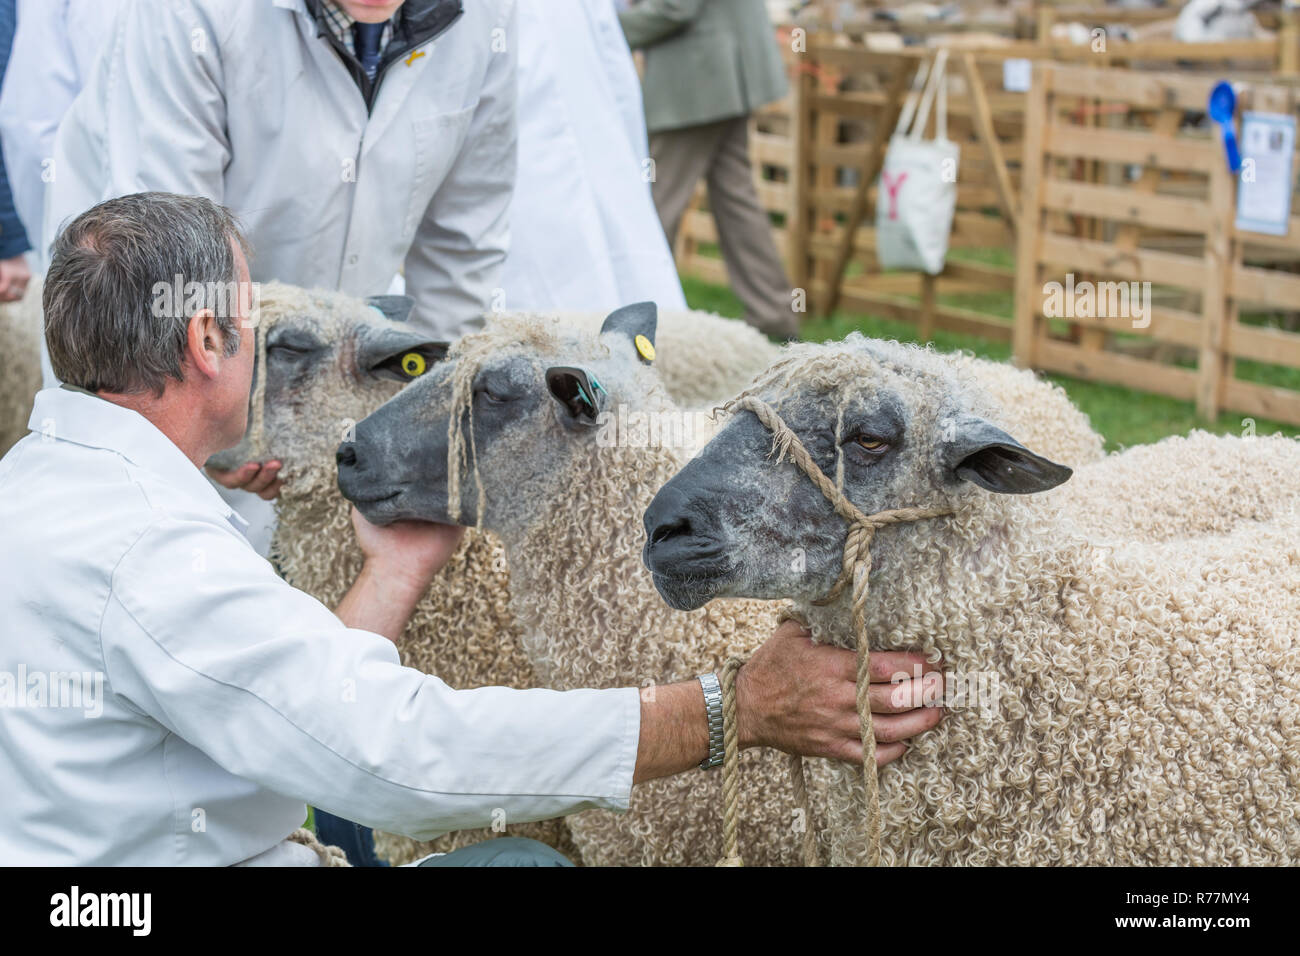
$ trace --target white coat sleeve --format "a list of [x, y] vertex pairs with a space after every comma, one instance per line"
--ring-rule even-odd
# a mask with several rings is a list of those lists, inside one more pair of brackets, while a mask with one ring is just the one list
[[405, 261], [406, 292], [416, 300], [412, 321], [449, 338], [456, 338], [479, 325], [483, 314], [490, 309], [501, 277], [509, 239], [509, 210], [515, 181], [516, 161], [517, 40], [515, 3], [503, 4], [505, 49], [493, 53], [462, 149], [425, 211]]
[[3, 156], [13, 195], [15, 208], [34, 246], [38, 243], [43, 218], [45, 183], [52, 159], [54, 139], [62, 116], [80, 89], [75, 57], [63, 23], [67, 10], [67, 0], [19, 0], [16, 8], [17, 24], [11, 55], [0, 97], [0, 139], [3, 143]]
[[495, 814], [512, 823], [543, 819], [587, 808], [627, 809], [640, 729], [639, 695], [635, 689], [558, 691], [497, 688], [453, 690], [436, 678], [400, 665], [393, 643], [373, 633], [347, 628], [323, 605], [285, 583], [237, 537], [202, 520], [159, 516], [116, 565], [101, 634], [106, 676], [118, 695], [200, 750], [229, 772], [354, 821], [421, 838], [491, 823]]
[[219, 53], [218, 28], [192, 0], [135, 0], [121, 8], [109, 46], [60, 127], [54, 151], [57, 171], [45, 220], [45, 239], [51, 241], [60, 224], [84, 211], [86, 203], [143, 191], [163, 191], [224, 201], [224, 172], [231, 154], [226, 128], [223, 65]]

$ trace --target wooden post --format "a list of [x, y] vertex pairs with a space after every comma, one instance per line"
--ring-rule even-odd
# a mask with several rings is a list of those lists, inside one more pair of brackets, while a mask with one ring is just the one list
[[918, 331], [918, 336], [921, 342], [930, 342], [933, 338], [936, 319], [936, 290], [937, 284], [936, 277], [928, 273], [923, 273], [921, 279], [920, 309]]
[[900, 115], [906, 93], [912, 81], [913, 70], [908, 68], [906, 61], [900, 58], [900, 68], [891, 81], [885, 101], [879, 114], [875, 131], [861, 170], [861, 174], [840, 240], [835, 259], [827, 276], [827, 287], [821, 310], [822, 315], [830, 315], [838, 305], [844, 274], [854, 251], [856, 233], [866, 216], [869, 193], [881, 171], [889, 142]]
[[1197, 414], [1209, 423], [1216, 419], [1223, 400], [1224, 327], [1227, 305], [1227, 292], [1232, 259], [1229, 246], [1234, 221], [1235, 205], [1234, 175], [1224, 163], [1219, 163], [1209, 175], [1209, 205], [1211, 220], [1206, 236], [1204, 255], [1205, 277], [1202, 294], [1202, 323], [1196, 394]]
[[1026, 105], [1022, 170], [1022, 193], [1017, 241], [1013, 343], [1013, 361], [1022, 367], [1033, 367], [1040, 323], [1039, 315], [1042, 303], [1042, 290], [1039, 280], [1039, 246], [1043, 217], [1041, 196], [1044, 167], [1045, 134], [1049, 118], [1048, 105], [1052, 90], [1053, 71], [1050, 64], [1040, 62], [1034, 65], [1031, 85]]
[[969, 90], [972, 118], [976, 132], [983, 146], [987, 158], [993, 170], [1000, 205], [1014, 235], [1018, 232], [1018, 210], [1009, 174], [996, 133], [990, 106], [974, 54], [968, 51], [962, 55], [962, 62]]
[[812, 305], [808, 287], [809, 276], [808, 243], [812, 220], [809, 208], [809, 177], [812, 160], [812, 126], [811, 111], [816, 82], [805, 55], [799, 62], [793, 96], [790, 136], [793, 148], [790, 177], [791, 202], [786, 225], [788, 270], [794, 287], [804, 290], [805, 312]]
[[1280, 12], [1281, 24], [1277, 35], [1278, 41], [1278, 72], [1285, 77], [1300, 74], [1300, 18], [1295, 10], [1283, 8]]

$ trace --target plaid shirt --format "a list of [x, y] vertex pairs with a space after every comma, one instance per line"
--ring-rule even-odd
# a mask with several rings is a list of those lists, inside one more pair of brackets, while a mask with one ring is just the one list
[[[354, 32], [352, 28], [356, 21], [333, 0], [321, 0], [321, 7], [325, 20], [334, 36], [352, 56], [356, 56]], [[393, 34], [393, 23], [391, 19], [384, 24], [380, 47], [381, 52], [388, 46]]]

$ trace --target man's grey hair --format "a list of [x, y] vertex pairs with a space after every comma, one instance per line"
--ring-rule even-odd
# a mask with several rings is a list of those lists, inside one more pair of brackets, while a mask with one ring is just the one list
[[248, 246], [236, 220], [227, 208], [203, 198], [151, 191], [108, 200], [95, 206], [66, 224], [55, 240], [43, 293], [45, 335], [53, 372], [62, 382], [89, 390], [116, 393], [163, 392], [167, 378], [181, 381], [189, 320], [200, 310], [212, 309], [224, 334], [226, 355], [238, 352], [240, 336], [235, 255], [231, 243], [236, 241], [248, 257]]

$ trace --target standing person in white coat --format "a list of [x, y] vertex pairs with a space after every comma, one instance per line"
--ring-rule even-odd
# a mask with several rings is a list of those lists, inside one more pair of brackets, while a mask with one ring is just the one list
[[48, 251], [41, 239], [46, 187], [55, 174], [53, 155], [55, 135], [67, 109], [85, 85], [105, 41], [112, 36], [113, 22], [122, 0], [16, 0], [17, 26], [5, 84], [0, 91], [0, 139], [17, 212], [31, 238], [33, 266], [43, 274]]
[[505, 309], [604, 311], [636, 301], [654, 300], [661, 308], [686, 308], [676, 267], [653, 202], [648, 164], [649, 151], [639, 79], [612, 0], [520, 0], [519, 5], [519, 166], [511, 212], [511, 241], [502, 284]]
[[146, 189], [204, 196], [231, 206], [258, 252], [253, 279], [337, 289], [359, 297], [385, 292], [400, 269], [416, 306], [411, 320], [450, 339], [476, 324], [499, 282], [508, 239], [507, 216], [514, 179], [516, 72], [514, 0], [135, 0], [123, 8], [105, 54], [61, 126], [54, 151], [56, 170], [43, 231], [48, 243], [62, 223], [105, 198]]
[[[516, 49], [512, 0], [135, 0], [124, 6], [87, 85], [68, 111], [57, 136], [43, 234], [47, 245], [63, 223], [103, 199], [144, 190], [203, 196], [231, 207], [257, 251], [253, 279], [336, 289], [361, 297], [385, 292], [399, 270], [415, 303], [411, 321], [450, 341], [479, 322], [501, 280], [515, 167]], [[280, 462], [268, 460], [214, 476], [221, 484], [269, 499], [278, 494]], [[250, 536], [264, 550], [274, 516], [237, 493], [230, 499], [255, 529]]]

